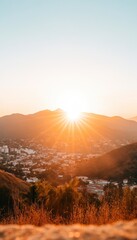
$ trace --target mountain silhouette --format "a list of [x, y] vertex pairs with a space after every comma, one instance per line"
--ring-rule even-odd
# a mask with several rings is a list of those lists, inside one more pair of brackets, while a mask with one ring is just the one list
[[137, 116], [133, 117], [129, 119], [137, 122]]
[[92, 141], [105, 140], [114, 140], [118, 139], [122, 141], [123, 139], [131, 142], [137, 141], [137, 122], [130, 120], [125, 119], [117, 116], [111, 117], [90, 113], [83, 113], [81, 119], [77, 122], [69, 122], [64, 111], [60, 109], [54, 111], [46, 110], [42, 111], [32, 114], [26, 115], [18, 114], [14, 114], [6, 116], [0, 118], [0, 138], [21, 139], [21, 138], [28, 139], [33, 139], [37, 141], [43, 141], [44, 144], [51, 146], [59, 145], [64, 143], [74, 145], [79, 148], [86, 147], [90, 145]]

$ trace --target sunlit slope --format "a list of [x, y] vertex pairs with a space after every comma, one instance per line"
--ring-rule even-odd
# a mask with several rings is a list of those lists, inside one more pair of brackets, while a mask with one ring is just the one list
[[84, 162], [79, 166], [75, 169], [75, 174], [78, 175], [85, 175], [90, 177], [99, 178], [111, 179], [116, 180], [121, 180], [125, 178], [129, 178], [127, 179], [134, 181], [134, 179], [137, 183], [137, 142], [133, 144], [127, 145], [123, 147], [114, 150], [100, 157], [91, 159], [88, 161]]
[[1, 170], [0, 171], [0, 188], [2, 187], [6, 187], [10, 189], [11, 191], [13, 188], [13, 191], [17, 191], [16, 190], [21, 192], [23, 192], [21, 193], [26, 192], [26, 189], [27, 191], [29, 184], [24, 181], [14, 176], [14, 175]]
[[0, 170], [0, 207], [5, 206], [9, 207], [14, 205], [14, 202], [19, 203], [23, 196], [25, 196], [29, 191], [29, 184], [18, 178], [11, 174], [4, 171]]

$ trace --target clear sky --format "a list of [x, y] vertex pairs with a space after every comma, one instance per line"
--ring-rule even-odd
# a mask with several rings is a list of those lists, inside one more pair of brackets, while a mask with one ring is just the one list
[[48, 109], [65, 108], [74, 104], [79, 107], [80, 110], [108, 115], [120, 115], [126, 117], [137, 115], [137, 0], [0, 0], [0, 116], [14, 112], [27, 113], [32, 113], [44, 109]]

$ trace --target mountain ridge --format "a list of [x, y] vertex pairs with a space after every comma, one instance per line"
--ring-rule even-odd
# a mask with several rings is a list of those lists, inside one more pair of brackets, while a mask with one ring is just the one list
[[131, 118], [128, 120], [132, 120], [137, 122], [137, 116], [135, 116]]
[[133, 142], [137, 141], [137, 122], [132, 120], [128, 120], [118, 116], [108, 117], [108, 116], [91, 113], [83, 113], [82, 118], [78, 121], [73, 123], [68, 121], [65, 111], [58, 109], [54, 111], [48, 110], [44, 110], [31, 114], [24, 115], [22, 114], [14, 114], [0, 117], [0, 139], [5, 138], [18, 139], [22, 138], [26, 139], [29, 138], [37, 140], [42, 140], [46, 144], [50, 146], [57, 144], [63, 143], [70, 144], [73, 142], [81, 148], [87, 145], [89, 149], [91, 140], [98, 141], [113, 140], [120, 139], [121, 141], [124, 139], [128, 141]]

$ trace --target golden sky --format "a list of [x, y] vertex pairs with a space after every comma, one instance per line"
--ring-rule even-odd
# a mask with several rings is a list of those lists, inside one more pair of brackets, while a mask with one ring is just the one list
[[136, 69], [137, 63], [137, 1], [119, 0], [112, 1], [108, 0], [83, 0], [71, 0], [67, 1], [61, 0], [40, 0], [26, 0], [22, 1], [14, 0], [0, 0], [0, 29], [1, 33], [0, 42], [0, 104], [0, 115], [3, 115], [18, 112], [26, 114], [35, 112], [44, 109], [54, 109], [61, 108], [67, 110], [73, 107], [81, 111], [85, 111], [108, 115], [120, 115], [126, 117], [131, 117], [137, 114], [137, 96], [136, 92], [137, 88], [137, 73]]

